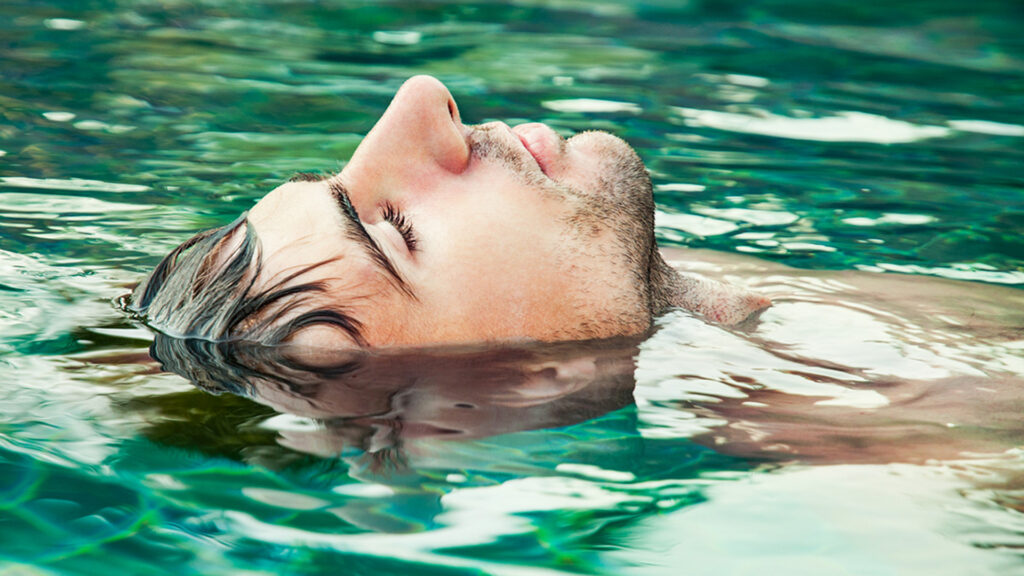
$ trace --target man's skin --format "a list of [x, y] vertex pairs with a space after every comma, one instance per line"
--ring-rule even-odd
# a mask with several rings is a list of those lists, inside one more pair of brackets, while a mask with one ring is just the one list
[[[462, 123], [456, 103], [447, 89], [435, 78], [419, 76], [407, 81], [340, 174], [320, 181], [290, 182], [272, 191], [249, 212], [248, 219], [261, 243], [265, 282], [320, 261], [330, 262], [294, 280], [328, 282], [327, 299], [342, 303], [364, 328], [364, 345], [371, 348], [488, 342], [577, 340], [640, 334], [647, 330], [660, 305], [681, 306], [723, 323], [738, 322], [769, 303], [764, 297], [691, 276], [678, 276], [663, 263], [653, 243], [651, 183], [640, 159], [625, 142], [607, 133], [586, 132], [565, 140], [544, 124], [530, 123], [511, 128], [500, 121], [471, 127]], [[336, 348], [354, 345], [340, 330], [314, 325], [294, 335], [290, 342]], [[390, 263], [390, 271], [380, 265], [382, 258]]]

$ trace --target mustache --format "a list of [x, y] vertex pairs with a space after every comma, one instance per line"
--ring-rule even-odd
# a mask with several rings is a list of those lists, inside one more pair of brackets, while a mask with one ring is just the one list
[[488, 123], [475, 126], [466, 138], [471, 156], [475, 161], [493, 162], [501, 164], [522, 182], [531, 186], [550, 187], [554, 181], [542, 172], [533, 157], [518, 138], [506, 125], [499, 123]]

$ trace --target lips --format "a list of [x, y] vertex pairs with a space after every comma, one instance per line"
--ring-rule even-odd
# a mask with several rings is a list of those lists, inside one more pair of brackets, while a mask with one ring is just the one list
[[526, 149], [536, 161], [544, 173], [550, 175], [548, 171], [561, 154], [562, 150], [562, 138], [552, 129], [543, 123], [528, 123], [516, 126], [512, 130], [519, 138]]

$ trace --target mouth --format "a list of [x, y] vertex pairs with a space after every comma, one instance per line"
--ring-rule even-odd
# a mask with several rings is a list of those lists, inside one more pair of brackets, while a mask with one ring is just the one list
[[537, 163], [544, 174], [550, 176], [549, 170], [560, 157], [564, 149], [565, 141], [559, 134], [545, 124], [539, 123], [526, 123], [512, 128], [512, 132], [517, 136], [524, 147]]

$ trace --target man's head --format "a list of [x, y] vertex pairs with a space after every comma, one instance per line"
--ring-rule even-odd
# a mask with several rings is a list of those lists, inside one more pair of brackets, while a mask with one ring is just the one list
[[605, 133], [586, 132], [565, 140], [542, 123], [509, 127], [502, 123], [464, 126], [450, 92], [433, 77], [415, 77], [406, 82], [340, 174], [324, 179], [302, 176], [273, 190], [250, 210], [244, 221], [190, 241], [166, 259], [132, 296], [133, 306], [157, 328], [184, 336], [339, 346], [381, 347], [497, 341], [590, 339], [640, 333], [649, 328], [652, 315], [667, 305], [665, 267], [654, 245], [652, 186], [640, 159], [624, 141]]

